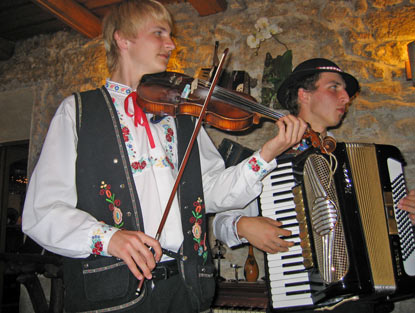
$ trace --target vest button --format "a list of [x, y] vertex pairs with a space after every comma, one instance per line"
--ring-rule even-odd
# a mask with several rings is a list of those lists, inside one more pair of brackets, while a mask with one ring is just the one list
[[189, 229], [187, 232], [188, 235], [191, 235], [192, 233], [191, 229], [190, 231]]
[[84, 268], [89, 268], [89, 264], [87, 262], [85, 265], [84, 263]]
[[116, 158], [114, 158], [113, 161], [114, 164], [117, 164], [118, 163], [118, 159]]
[[124, 189], [125, 188], [125, 184], [121, 184], [120, 187], [122, 189]]
[[131, 212], [129, 211], [125, 214], [129, 217], [131, 216]]
[[184, 209], [188, 209], [189, 207], [190, 206], [186, 205], [185, 204]]

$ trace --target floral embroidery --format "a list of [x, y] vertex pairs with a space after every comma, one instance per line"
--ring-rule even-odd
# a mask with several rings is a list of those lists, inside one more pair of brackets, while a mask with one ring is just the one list
[[174, 140], [174, 133], [172, 129], [167, 125], [162, 126], [165, 128], [166, 132], [166, 140], [169, 142], [173, 142]]
[[[147, 164], [147, 162], [142, 158], [138, 161], [136, 161], [131, 164], [133, 171], [133, 173], [140, 172], [141, 172], [146, 168]], [[151, 163], [150, 161], [149, 163]]]
[[[113, 96], [112, 100], [116, 109], [117, 114], [119, 118], [121, 129], [121, 134], [123, 138], [130, 163], [131, 168], [133, 175], [141, 173], [150, 167], [155, 166], [159, 168], [168, 168], [175, 169], [175, 134], [173, 126], [175, 121], [172, 117], [168, 116], [159, 121], [160, 128], [157, 129], [166, 140], [162, 140], [163, 148], [166, 154], [155, 157], [150, 155], [137, 153], [134, 135], [135, 134], [134, 130], [129, 128], [124, 112], [120, 103], [122, 97]], [[106, 87], [110, 91], [115, 92], [119, 95], [128, 96], [133, 90], [127, 86], [126, 86], [107, 80]]]
[[108, 90], [113, 91], [120, 93], [127, 94], [127, 95], [131, 93], [132, 91], [132, 89], [130, 87], [112, 82], [107, 80], [105, 86]]
[[109, 230], [111, 230], [111, 227], [105, 224], [102, 224], [102, 226], [94, 231], [92, 235], [90, 248], [91, 248], [93, 254], [106, 256], [106, 254], [103, 250], [103, 238], [105, 233]]
[[165, 131], [166, 144], [165, 149], [166, 155], [167, 155], [163, 163], [165, 166], [169, 166], [173, 169], [174, 169], [174, 165], [172, 161], [173, 159], [173, 155], [175, 139], [174, 132], [169, 123], [170, 123], [171, 117], [168, 117], [161, 121], [161, 124]]
[[[195, 242], [194, 246], [194, 250], [198, 253], [198, 255], [203, 257], [205, 263], [206, 262], [208, 253], [206, 243], [206, 233], [203, 233], [203, 229], [202, 229], [201, 225], [203, 221], [202, 217], [203, 217], [202, 211], [204, 208], [203, 200], [199, 197], [193, 204], [195, 208], [192, 212], [193, 216], [189, 220], [190, 223], [193, 224], [192, 229], [193, 239]], [[203, 234], [203, 240], [201, 238]]]
[[248, 162], [247, 164], [250, 169], [254, 172], [261, 177], [265, 175], [266, 175], [267, 171], [263, 168], [263, 166], [262, 162], [257, 159], [256, 157], [252, 157]]
[[122, 129], [123, 138], [125, 142], [128, 142], [129, 141], [129, 137], [130, 131], [128, 127], [124, 126]]
[[108, 206], [113, 213], [113, 220], [115, 224], [114, 226], [118, 228], [121, 228], [124, 224], [122, 220], [122, 212], [120, 209], [121, 202], [120, 200], [115, 198], [115, 194], [111, 192], [111, 184], [106, 184], [103, 180], [101, 183], [100, 195], [106, 197], [106, 201], [110, 204]]

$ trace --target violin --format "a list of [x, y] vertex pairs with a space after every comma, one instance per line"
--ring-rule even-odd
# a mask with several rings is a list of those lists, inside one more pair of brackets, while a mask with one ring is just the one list
[[[206, 81], [188, 76], [181, 73], [167, 71], [157, 74], [145, 75], [137, 89], [137, 102], [144, 111], [159, 116], [166, 116], [189, 115], [198, 117], [210, 87], [210, 83]], [[244, 93], [227, 89], [216, 85], [214, 88], [211, 98], [207, 106], [204, 122], [216, 128], [227, 131], [244, 131], [255, 125], [259, 124], [261, 118], [264, 118], [276, 121], [286, 115], [286, 114], [271, 109], [255, 101], [253, 97]], [[309, 127], [306, 131], [303, 137], [314, 147], [320, 148], [323, 153], [332, 152], [336, 146], [334, 139], [321, 140], [318, 134]]]

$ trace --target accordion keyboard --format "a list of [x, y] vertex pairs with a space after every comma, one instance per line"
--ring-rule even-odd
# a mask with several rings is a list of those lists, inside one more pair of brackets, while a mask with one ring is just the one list
[[273, 308], [286, 308], [290, 307], [312, 305], [313, 303], [311, 295], [309, 276], [307, 271], [304, 266], [303, 262], [302, 249], [300, 245], [299, 231], [299, 227], [296, 215], [294, 197], [292, 189], [295, 185], [292, 165], [291, 161], [286, 163], [278, 164], [277, 168], [263, 179], [264, 188], [260, 198], [261, 211], [263, 216], [278, 220], [283, 223], [283, 228], [291, 231], [292, 235], [285, 239], [296, 243], [287, 252], [272, 254], [266, 254], [269, 276], [271, 299]]
[[400, 242], [404, 267], [405, 272], [409, 275], [414, 276], [415, 274], [415, 240], [411, 222], [406, 211], [398, 209], [397, 205], [400, 199], [406, 196], [406, 187], [401, 163], [389, 157], [388, 162], [388, 168], [390, 180], [392, 188], [393, 204]]

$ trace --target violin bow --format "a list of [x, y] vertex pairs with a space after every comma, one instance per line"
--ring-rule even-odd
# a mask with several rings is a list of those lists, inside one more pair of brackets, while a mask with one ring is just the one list
[[[227, 47], [223, 53], [217, 69], [205, 100], [199, 115], [198, 120], [196, 124], [182, 161], [171, 193], [169, 199], [167, 203], [160, 223], [155, 237], [156, 240], [159, 240], [163, 229], [170, 211], [172, 203], [176, 194], [177, 190], [189, 157], [195, 141], [197, 136], [199, 132], [203, 121], [206, 115], [208, 105], [215, 87], [218, 81], [229, 49]], [[137, 291], [138, 295], [140, 293], [144, 281], [144, 277], [140, 282]]]

